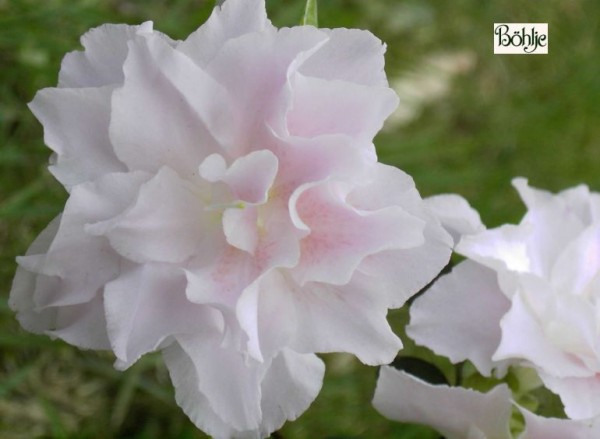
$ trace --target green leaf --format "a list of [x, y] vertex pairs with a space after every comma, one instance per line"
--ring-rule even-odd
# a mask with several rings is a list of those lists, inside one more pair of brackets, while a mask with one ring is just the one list
[[121, 385], [116, 397], [110, 421], [112, 430], [114, 432], [118, 432], [122, 425], [132, 405], [134, 397], [138, 384], [141, 372], [139, 364], [137, 362], [127, 373], [123, 381], [122, 379]]
[[34, 367], [34, 364], [28, 366], [13, 373], [7, 377], [3, 379], [3, 381], [0, 385], [0, 398], [6, 397], [12, 390], [20, 385], [29, 375], [32, 371]]
[[311, 25], [318, 28], [318, 14], [317, 10], [318, 10], [317, 0], [307, 0], [306, 4], [305, 11], [303, 18], [301, 22], [302, 25]]
[[55, 439], [68, 439], [67, 431], [63, 422], [60, 417], [59, 412], [56, 407], [53, 406], [51, 402], [46, 399], [42, 397], [39, 397], [39, 401], [41, 405], [47, 420], [49, 421], [52, 433], [51, 437]]

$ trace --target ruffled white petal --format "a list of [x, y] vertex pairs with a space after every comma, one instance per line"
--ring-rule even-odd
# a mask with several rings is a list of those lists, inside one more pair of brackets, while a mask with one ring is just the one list
[[524, 417], [526, 428], [520, 436], [519, 434], [519, 439], [593, 439], [600, 437], [600, 418], [584, 420], [577, 420], [550, 418], [545, 418], [537, 415], [523, 408], [519, 408]]
[[504, 225], [494, 229], [486, 230], [476, 235], [465, 235], [456, 246], [456, 251], [461, 254], [482, 264], [498, 271], [502, 271], [507, 270], [519, 272], [526, 272], [530, 270], [531, 264], [527, 246], [527, 241], [531, 232], [530, 229], [512, 225]]
[[79, 88], [84, 87], [101, 87], [106, 85], [119, 84], [123, 83], [123, 72], [122, 67], [128, 52], [127, 42], [133, 39], [138, 35], [153, 34], [153, 23], [149, 21], [137, 26], [106, 24], [92, 29], [82, 36], [81, 42], [86, 51], [75, 51], [66, 55], [63, 60], [59, 77], [59, 87]]
[[[192, 336], [180, 336], [176, 337], [178, 343], [186, 354], [192, 361], [199, 377], [196, 384], [200, 392], [206, 396], [212, 409], [220, 418], [235, 429], [241, 431], [258, 429], [262, 418], [260, 384], [266, 371], [265, 365], [245, 356], [236, 350], [220, 346], [218, 334], [203, 337], [199, 333]], [[190, 386], [195, 385], [191, 381]]]
[[164, 360], [169, 371], [172, 383], [175, 389], [175, 398], [177, 403], [196, 426], [217, 439], [260, 439], [259, 433], [242, 435], [215, 413], [209, 402], [208, 398], [201, 392], [198, 385], [199, 377], [196, 367], [192, 360], [184, 350], [177, 343], [173, 343], [162, 351]]
[[346, 285], [339, 287], [323, 283], [307, 283], [301, 289], [288, 283], [289, 300], [293, 301], [298, 323], [298, 329], [290, 345], [299, 352], [347, 352], [356, 355], [363, 363], [371, 365], [386, 364], [392, 361], [402, 346], [400, 339], [392, 332], [386, 320], [387, 308], [383, 297], [378, 297], [370, 292], [366, 279], [358, 277]]
[[455, 244], [459, 242], [462, 235], [474, 234], [484, 231], [485, 227], [481, 221], [479, 213], [469, 205], [469, 203], [461, 196], [454, 194], [445, 194], [441, 195], [433, 196], [424, 199], [425, 203], [429, 209], [431, 209], [446, 229], [453, 237]]
[[501, 320], [501, 325], [503, 336], [500, 344], [493, 357], [494, 361], [515, 358], [524, 359], [536, 365], [542, 365], [543, 370], [561, 377], [570, 376], [589, 376], [590, 372], [581, 362], [555, 345], [546, 336], [540, 324], [532, 314], [522, 294], [516, 294], [512, 299], [512, 304], [510, 309]]
[[255, 254], [259, 239], [259, 231], [257, 225], [259, 212], [257, 208], [253, 207], [245, 207], [230, 208], [226, 209], [223, 213], [223, 231], [227, 240], [230, 245], [253, 255]]
[[289, 345], [291, 340], [300, 328], [294, 302], [289, 296], [289, 288], [283, 275], [278, 270], [272, 270], [259, 278], [243, 291], [236, 305], [236, 317], [240, 327], [246, 333], [248, 352], [260, 361], [271, 359], [284, 348]]
[[56, 307], [55, 322], [45, 333], [60, 338], [68, 343], [84, 349], [92, 349], [107, 350], [111, 347], [108, 337], [106, 320], [104, 314], [102, 294], [97, 294], [91, 301], [77, 305]]
[[220, 250], [214, 253], [214, 260], [204, 265], [190, 267], [187, 271], [188, 284], [187, 295], [190, 301], [201, 304], [222, 305], [231, 312], [243, 290], [251, 284], [260, 274], [251, 256], [244, 252], [230, 246], [223, 246]]
[[206, 233], [215, 229], [214, 220], [204, 211], [202, 200], [190, 183], [183, 180], [170, 168], [164, 167], [150, 180], [140, 187], [138, 199], [120, 215], [112, 219], [88, 226], [87, 231], [94, 235], [107, 237], [112, 247], [125, 258], [141, 263], [148, 262], [162, 262], [179, 263], [186, 260], [199, 251], [202, 243], [210, 243], [215, 233]]
[[512, 185], [517, 191], [520, 197], [529, 210], [544, 206], [547, 202], [552, 202], [553, 196], [550, 192], [532, 187], [528, 185], [528, 179], [521, 177], [512, 179]]
[[512, 183], [521, 198], [529, 210], [543, 209], [548, 205], [552, 205], [574, 214], [584, 223], [590, 223], [594, 218], [594, 206], [591, 202], [594, 196], [586, 185], [581, 185], [567, 189], [555, 195], [547, 191], [529, 186], [527, 179], [520, 177], [513, 179]]
[[550, 280], [558, 291], [568, 291], [574, 295], [594, 295], [595, 291], [591, 288], [591, 283], [600, 271], [600, 224], [595, 224], [585, 229], [578, 237], [569, 243], [557, 259], [552, 269]]
[[312, 27], [282, 28], [276, 32], [250, 33], [227, 42], [206, 68], [207, 72], [228, 90], [234, 101], [232, 116], [237, 123], [229, 128], [233, 134], [229, 144], [223, 146], [228, 152], [239, 156], [253, 150], [264, 149], [273, 143], [269, 126], [278, 126], [282, 117], [281, 108], [282, 90], [287, 81], [288, 70], [295, 61], [305, 53], [313, 51], [327, 39], [326, 34]]
[[[12, 284], [8, 302], [10, 307], [17, 313], [17, 318], [22, 327], [28, 331], [36, 333], [41, 333], [52, 326], [55, 319], [56, 309], [36, 310], [36, 306], [34, 300], [34, 294], [36, 287], [36, 282], [46, 282], [48, 279], [44, 276], [28, 270], [19, 264]], [[31, 245], [27, 251], [26, 256], [42, 255], [47, 251], [58, 230], [60, 222], [60, 216], [56, 216], [38, 236]]]
[[227, 184], [231, 191], [235, 199], [254, 204], [261, 204], [266, 202], [268, 198], [268, 192], [273, 184], [278, 171], [278, 159], [270, 150], [259, 150], [250, 153], [237, 159], [227, 170], [220, 180]]
[[365, 177], [364, 181], [347, 196], [348, 203], [361, 210], [374, 211], [389, 206], [400, 206], [409, 214], [424, 221], [425, 227], [423, 231], [424, 241], [421, 245], [409, 248], [399, 248], [381, 251], [364, 258], [358, 268], [360, 272], [370, 277], [373, 290], [386, 297], [390, 308], [400, 308], [407, 299], [427, 285], [447, 264], [451, 256], [452, 238], [441, 226], [438, 221], [425, 207], [411, 177], [397, 168], [377, 163], [372, 169], [373, 173]]
[[[197, 426], [216, 438], [257, 439], [266, 437], [281, 426], [287, 420], [293, 420], [308, 408], [320, 390], [324, 372], [324, 363], [315, 356], [299, 354], [289, 350], [285, 350], [269, 364], [258, 366], [262, 371], [260, 382], [251, 379], [244, 384], [251, 386], [259, 385], [257, 389], [260, 396], [260, 418], [255, 429], [243, 430], [233, 427], [230, 421], [226, 421], [212, 408], [216, 402], [202, 390], [207, 384], [200, 383], [207, 375], [197, 373], [203, 369], [176, 343], [163, 350], [163, 355], [176, 390], [176, 400], [183, 410]], [[230, 405], [226, 417], [231, 416], [229, 412], [239, 406], [238, 395], [234, 392], [227, 394], [232, 382], [223, 386], [223, 394], [219, 398], [231, 398]], [[234, 377], [236, 382], [243, 378], [239, 376]]]
[[467, 260], [456, 266], [451, 273], [442, 277], [423, 295], [412, 304], [410, 309], [411, 321], [406, 330], [408, 335], [417, 343], [428, 347], [438, 354], [446, 356], [454, 363], [466, 360], [470, 360], [482, 374], [489, 376], [493, 368], [500, 366], [491, 359], [501, 340], [500, 320], [510, 307], [510, 302], [499, 289], [494, 271], [477, 263]]
[[565, 412], [569, 418], [573, 419], [582, 420], [600, 416], [600, 379], [597, 374], [592, 376], [584, 377], [562, 377], [543, 372], [538, 373], [547, 388], [559, 395], [564, 406]]
[[315, 354], [299, 354], [291, 350], [284, 349], [272, 362], [262, 382], [262, 399], [261, 406], [263, 414], [261, 429], [263, 436], [267, 436], [271, 432], [280, 428], [286, 420], [294, 420], [307, 409], [317, 396], [321, 388], [325, 369], [324, 364]]
[[[397, 168], [384, 164], [378, 163], [369, 169], [369, 173], [362, 180], [358, 181], [356, 186], [348, 197], [349, 202], [354, 206], [360, 209], [369, 210], [376, 210], [391, 205], [396, 205], [401, 206], [411, 213], [418, 216], [422, 216], [425, 212], [422, 199], [414, 184], [414, 180], [408, 174]], [[434, 223], [437, 221], [433, 220], [430, 222]]]
[[201, 67], [205, 67], [219, 52], [227, 41], [238, 38], [244, 34], [258, 32], [272, 33], [276, 31], [267, 17], [264, 0], [228, 0], [220, 7], [215, 8], [206, 23], [193, 33], [183, 42], [178, 45], [177, 49], [191, 58]]
[[208, 327], [212, 327], [218, 324], [220, 316], [212, 309], [191, 303], [187, 300], [185, 293], [187, 283], [183, 270], [168, 265], [156, 264], [130, 265], [118, 278], [106, 284], [104, 295], [107, 322], [112, 348], [118, 360], [117, 364], [121, 368], [125, 368], [137, 361], [139, 357], [162, 346], [167, 338], [175, 335], [200, 333]]
[[380, 296], [385, 298], [388, 308], [400, 308], [412, 296], [430, 283], [441, 270], [448, 264], [451, 253], [450, 246], [436, 234], [436, 228], [428, 224], [424, 232], [425, 243], [418, 247], [406, 249], [387, 250], [365, 257], [357, 269], [362, 274], [369, 277], [372, 291], [377, 291]]
[[310, 77], [297, 73], [291, 77], [292, 85], [291, 110], [286, 114], [287, 129], [291, 135], [301, 137], [314, 137], [322, 135], [342, 133], [351, 136], [360, 144], [370, 144], [374, 136], [381, 128], [385, 119], [394, 111], [398, 104], [398, 98], [393, 90], [386, 86], [376, 87]]
[[[598, 337], [597, 311], [590, 304], [587, 298], [572, 295], [554, 294], [546, 298], [547, 306], [545, 310], [533, 314], [545, 316], [541, 322], [545, 335], [549, 342], [565, 352], [569, 356], [575, 355], [578, 362], [583, 363], [590, 372], [590, 374], [600, 370], [599, 350], [600, 344]], [[543, 363], [538, 366], [544, 370]]]
[[125, 171], [125, 166], [117, 158], [112, 148], [108, 133], [110, 114], [110, 104], [113, 88], [109, 87], [71, 89], [49, 88], [39, 91], [29, 106], [31, 110], [44, 126], [44, 141], [56, 154], [54, 163], [49, 168], [53, 175], [67, 188], [86, 181], [93, 180], [107, 173]]
[[459, 387], [454, 388], [443, 385], [431, 385], [405, 373], [389, 367], [381, 367], [372, 405], [385, 417], [398, 421], [425, 424], [436, 429], [448, 439], [510, 439], [509, 422], [511, 412], [510, 391], [506, 385], [497, 386], [486, 394]]
[[163, 166], [169, 166], [185, 178], [191, 178], [197, 174], [198, 166], [208, 154], [221, 151], [213, 132], [221, 134], [229, 119], [229, 105], [227, 92], [184, 55], [174, 49], [158, 36], [139, 36], [129, 43], [129, 54], [123, 66], [125, 77], [124, 86], [113, 93], [110, 129], [110, 138], [117, 156], [129, 169], [156, 172]]
[[[271, 195], [272, 200], [287, 204], [290, 195], [303, 184], [323, 181], [327, 179], [336, 180], [353, 180], [358, 184], [363, 178], [367, 179], [371, 173], [376, 174], [376, 168], [364, 165], [369, 163], [376, 164], [376, 158], [374, 147], [366, 148], [355, 143], [351, 137], [341, 134], [322, 136], [315, 138], [301, 138], [274, 134], [277, 144], [274, 149], [279, 161], [279, 172]], [[371, 196], [376, 196], [376, 191], [371, 191]], [[378, 208], [384, 207], [389, 204], [384, 204]]]
[[590, 213], [590, 222], [596, 222], [600, 221], [600, 194], [596, 193], [591, 193], [588, 201], [589, 205]]
[[345, 203], [345, 190], [343, 185], [332, 182], [301, 186], [292, 196], [290, 200], [291, 213], [297, 228], [311, 231], [301, 242], [301, 258], [298, 266], [293, 269], [292, 274], [302, 284], [309, 281], [326, 282], [339, 285], [347, 283], [362, 260], [368, 255], [391, 249], [402, 249], [418, 247], [424, 243], [423, 230], [426, 222], [405, 212], [401, 207], [391, 206], [375, 211], [360, 211]]
[[521, 222], [520, 228], [529, 228], [530, 233], [526, 240], [528, 258], [530, 262], [529, 271], [542, 277], [549, 278], [553, 267], [557, 259], [569, 242], [575, 239], [584, 230], [584, 225], [580, 218], [560, 200], [554, 200], [550, 203], [547, 203], [541, 207], [528, 211]]
[[46, 253], [26, 256], [18, 259], [19, 263], [30, 271], [44, 275], [43, 281], [36, 282], [32, 298], [38, 310], [45, 307], [81, 304], [91, 300], [107, 281], [112, 280], [119, 272], [119, 258], [104, 239], [86, 234], [86, 223], [105, 219], [120, 212], [136, 191], [147, 176], [139, 173], [130, 174], [109, 174], [94, 182], [79, 185], [74, 188], [63, 213], [58, 231]]
[[381, 41], [370, 32], [356, 29], [338, 28], [340, 29], [320, 29], [328, 34], [328, 41], [306, 60], [298, 70], [304, 75], [329, 80], [340, 80], [351, 83], [374, 86], [387, 86], [387, 80], [384, 69], [384, 55], [386, 47]]

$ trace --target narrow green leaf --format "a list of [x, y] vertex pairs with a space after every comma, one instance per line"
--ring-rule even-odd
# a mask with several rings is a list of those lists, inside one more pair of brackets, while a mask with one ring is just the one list
[[30, 372], [35, 368], [31, 365], [19, 370], [5, 378], [4, 378], [2, 383], [0, 383], [0, 398], [6, 397], [13, 389], [17, 387], [29, 376]]
[[111, 417], [111, 427], [113, 432], [117, 432], [124, 422], [132, 404], [140, 376], [140, 366], [134, 365], [127, 373], [121, 385], [116, 397]]
[[47, 187], [47, 183], [46, 178], [40, 177], [27, 185], [20, 190], [1, 202], [0, 203], [0, 216], [8, 216], [16, 212], [18, 213], [22, 213], [23, 207], [27, 205], [30, 199], [37, 195]]
[[53, 406], [51, 402], [46, 399], [42, 397], [39, 397], [39, 402], [40, 402], [47, 419], [49, 421], [52, 433], [51, 432], [51, 437], [57, 439], [68, 439], [67, 431], [63, 422], [60, 417], [58, 410]]
[[175, 404], [174, 396], [172, 391], [166, 390], [166, 388], [142, 376], [141, 376], [138, 383], [138, 388], [142, 391], [149, 395], [158, 400], [163, 404], [174, 406]]
[[305, 10], [304, 16], [301, 22], [302, 25], [311, 25], [318, 28], [318, 14], [317, 10], [318, 10], [317, 0], [307, 0]]

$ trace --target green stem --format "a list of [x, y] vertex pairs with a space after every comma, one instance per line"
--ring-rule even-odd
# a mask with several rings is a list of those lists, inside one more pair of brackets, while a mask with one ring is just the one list
[[301, 22], [302, 25], [311, 25], [318, 28], [318, 14], [317, 10], [318, 10], [317, 0], [307, 0], [306, 4], [305, 11], [303, 18]]

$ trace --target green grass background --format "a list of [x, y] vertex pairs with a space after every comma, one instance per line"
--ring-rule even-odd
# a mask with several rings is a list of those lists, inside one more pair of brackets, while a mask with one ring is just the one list
[[[376, 140], [381, 161], [403, 168], [414, 177], [423, 196], [453, 191], [466, 197], [480, 212], [488, 227], [519, 220], [525, 210], [509, 184], [513, 176], [527, 176], [534, 185], [556, 191], [583, 182], [600, 191], [600, 2], [589, 0], [550, 0], [543, 2], [451, 0], [320, 0], [318, 9], [321, 27], [357, 27], [371, 30], [388, 44], [387, 71], [390, 78], [419, 73], [422, 61], [433, 54], [467, 51], [474, 61], [473, 68], [453, 79], [448, 94], [422, 107], [420, 115], [410, 123], [382, 133]], [[80, 351], [60, 342], [22, 332], [6, 303], [18, 255], [23, 254], [36, 235], [62, 208], [67, 194], [45, 169], [50, 151], [43, 145], [42, 130], [26, 106], [38, 89], [55, 85], [61, 58], [67, 52], [79, 48], [78, 37], [88, 29], [106, 22], [135, 23], [153, 19], [156, 28], [176, 38], [184, 38], [207, 18], [212, 7], [212, 0], [0, 0], [0, 438], [205, 438], [174, 404], [169, 378], [158, 357], [149, 355], [125, 373], [114, 371], [110, 354]], [[439, 438], [430, 431], [386, 421], [369, 406], [377, 371], [346, 355], [326, 355], [328, 366], [324, 387], [316, 402], [298, 421], [286, 424], [279, 436], [289, 438]], [[549, 22], [549, 54], [536, 56], [495, 56], [492, 52], [492, 26], [494, 22]], [[302, 0], [266, 0], [270, 16], [277, 26], [295, 25], [300, 20], [304, 6]], [[404, 315], [395, 311], [391, 319], [401, 321]]]

